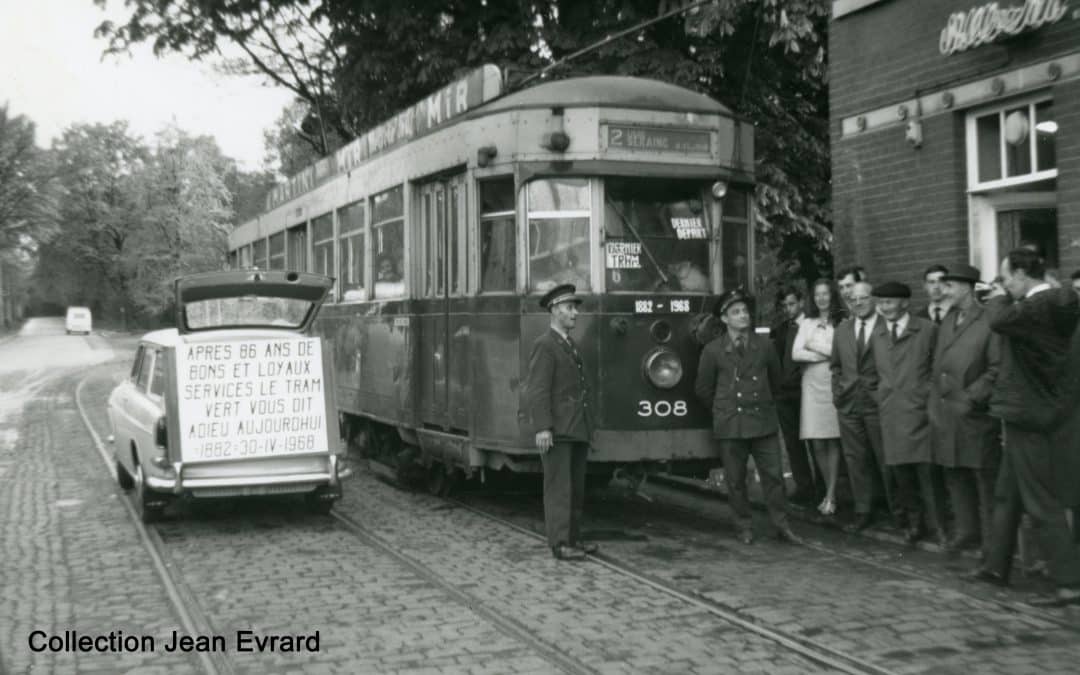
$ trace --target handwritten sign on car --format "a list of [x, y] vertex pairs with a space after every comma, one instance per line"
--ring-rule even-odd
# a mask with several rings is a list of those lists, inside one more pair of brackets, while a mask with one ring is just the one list
[[177, 388], [181, 455], [184, 462], [223, 461], [329, 452], [325, 400], [327, 383], [324, 378], [321, 343], [317, 338], [281, 338], [185, 344], [176, 347]]

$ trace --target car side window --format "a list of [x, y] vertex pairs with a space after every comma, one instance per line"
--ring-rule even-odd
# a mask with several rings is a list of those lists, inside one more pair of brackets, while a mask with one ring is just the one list
[[130, 375], [130, 379], [134, 381], [137, 380], [145, 349], [143, 345], [139, 345], [136, 352]]
[[139, 370], [136, 382], [137, 388], [141, 391], [147, 391], [148, 386], [152, 372], [152, 367], [151, 360], [153, 355], [153, 351], [149, 349], [143, 349], [141, 356]]
[[150, 383], [150, 393], [159, 396], [164, 396], [165, 382], [165, 359], [163, 350], [156, 350], [154, 355], [153, 374]]

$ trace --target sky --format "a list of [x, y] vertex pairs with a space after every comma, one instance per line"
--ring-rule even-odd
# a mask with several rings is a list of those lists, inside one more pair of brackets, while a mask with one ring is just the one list
[[91, 0], [0, 0], [0, 104], [8, 103], [10, 114], [24, 114], [36, 123], [38, 146], [46, 147], [71, 124], [128, 120], [132, 131], [151, 142], [156, 132], [172, 122], [190, 134], [213, 136], [224, 153], [237, 160], [248, 171], [262, 167], [264, 153], [262, 130], [270, 127], [292, 97], [284, 88], [266, 86], [259, 78], [218, 75], [210, 63], [192, 62], [177, 54], [156, 58], [147, 44], [134, 47], [131, 54], [101, 58], [106, 41], [93, 38], [93, 30], [106, 18], [118, 23], [129, 15], [121, 0], [111, 0], [104, 11]]

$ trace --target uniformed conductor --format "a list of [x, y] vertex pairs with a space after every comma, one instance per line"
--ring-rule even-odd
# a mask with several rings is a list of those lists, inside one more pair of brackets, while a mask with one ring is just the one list
[[582, 358], [570, 334], [575, 325], [581, 299], [577, 297], [575, 285], [563, 284], [549, 291], [540, 301], [541, 306], [549, 311], [551, 318], [550, 328], [535, 340], [530, 357], [526, 386], [525, 411], [531, 433], [535, 433], [535, 444], [540, 453], [544, 471], [544, 506], [546, 534], [554, 556], [562, 560], [580, 559], [596, 550], [595, 544], [585, 544], [580, 539], [580, 523], [583, 507], [587, 458], [592, 429], [592, 417], [588, 405], [589, 395]]
[[770, 340], [752, 331], [748, 296], [738, 289], [723, 294], [713, 309], [726, 328], [702, 352], [695, 384], [695, 392], [704, 405], [712, 411], [714, 437], [718, 440], [723, 462], [725, 480], [739, 538], [745, 545], [753, 542], [751, 511], [746, 489], [747, 463], [750, 456], [754, 458], [769, 514], [779, 539], [792, 543], [802, 543], [789, 527], [786, 512], [785, 486], [783, 482], [777, 414], [773, 393], [778, 390], [781, 379], [780, 363]]

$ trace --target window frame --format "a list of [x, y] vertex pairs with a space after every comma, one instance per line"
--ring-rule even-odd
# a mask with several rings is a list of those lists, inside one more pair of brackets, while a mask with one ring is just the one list
[[[368, 197], [361, 197], [335, 209], [335, 236], [338, 271], [338, 280], [335, 285], [338, 302], [347, 303], [367, 301], [372, 298], [372, 293], [370, 279], [370, 238], [369, 233], [371, 217], [371, 211]], [[359, 256], [361, 261], [361, 277], [358, 281], [363, 291], [362, 297], [346, 300], [344, 296], [348, 290], [344, 287], [347, 283], [347, 275], [341, 259], [347, 249], [355, 253], [352, 247], [347, 245], [347, 240], [357, 236], [361, 237]], [[359, 205], [363, 207], [363, 218], [358, 228], [345, 229], [345, 221], [342, 212]]]
[[[478, 295], [517, 295], [521, 282], [519, 271], [520, 259], [520, 252], [518, 243], [521, 224], [519, 213], [523, 206], [519, 194], [519, 190], [524, 190], [524, 183], [520, 187], [512, 174], [484, 176], [476, 181], [475, 200], [477, 217], [474, 241], [475, 245], [469, 247], [475, 251], [475, 269], [470, 279], [474, 292]], [[485, 290], [483, 286], [484, 278], [484, 269], [483, 247], [485, 222], [508, 219], [511, 221], [512, 247], [515, 259], [510, 266], [512, 278], [509, 288], [501, 290]], [[508, 181], [513, 201], [512, 209], [483, 213], [483, 192], [485, 184], [492, 184]]]
[[[379, 297], [376, 292], [377, 279], [375, 270], [371, 269], [369, 273], [371, 280], [371, 290], [368, 298], [377, 301], [395, 301], [409, 298], [410, 288], [410, 281], [409, 229], [405, 224], [411, 221], [408, 205], [409, 201], [412, 197], [411, 190], [407, 189], [408, 183], [395, 185], [376, 194], [370, 195], [368, 199], [368, 208], [370, 212], [367, 216], [368, 228], [370, 243], [366, 243], [371, 252], [370, 261], [373, 268], [376, 255], [375, 243], [376, 235], [384, 228], [393, 224], [401, 224], [401, 259], [400, 282], [402, 286], [402, 292], [396, 295]], [[390, 193], [395, 190], [401, 190], [401, 211], [399, 215], [379, 221], [375, 221], [375, 201], [379, 197]]]
[[[531, 219], [560, 219], [587, 218], [586, 239], [589, 267], [589, 289], [577, 289], [582, 294], [595, 294], [602, 293], [603, 278], [598, 279], [599, 252], [598, 247], [599, 236], [598, 227], [602, 226], [601, 220], [597, 214], [602, 198], [603, 181], [600, 177], [570, 175], [566, 176], [550, 175], [540, 175], [520, 185], [518, 189], [521, 194], [515, 201], [515, 208], [521, 210], [520, 225], [522, 232], [518, 237], [521, 244], [518, 249], [520, 254], [519, 269], [523, 274], [521, 281], [521, 294], [528, 296], [542, 295], [548, 291], [534, 290], [532, 282], [532, 262]], [[560, 211], [532, 211], [529, 196], [529, 185], [542, 180], [575, 179], [584, 181], [588, 192], [586, 200], [588, 208]]]
[[[1019, 186], [1058, 178], [1058, 167], [1038, 171], [1037, 136], [1034, 124], [1032, 124], [1026, 143], [1028, 142], [1032, 172], [1017, 176], [1007, 176], [1007, 157], [1004, 127], [1004, 119], [1006, 111], [1021, 107], [1027, 108], [1030, 122], [1035, 120], [1034, 111], [1039, 104], [1047, 102], [1055, 103], [1052, 91], [1045, 90], [1035, 94], [1013, 98], [1007, 101], [988, 106], [973, 109], [967, 112], [965, 120], [965, 148], [967, 188], [969, 193], [988, 191]], [[979, 181], [979, 164], [977, 120], [996, 113], [999, 119], [998, 157], [1000, 164], [1000, 178], [987, 181]], [[1057, 145], [1055, 136], [1055, 165], [1057, 162]]]

